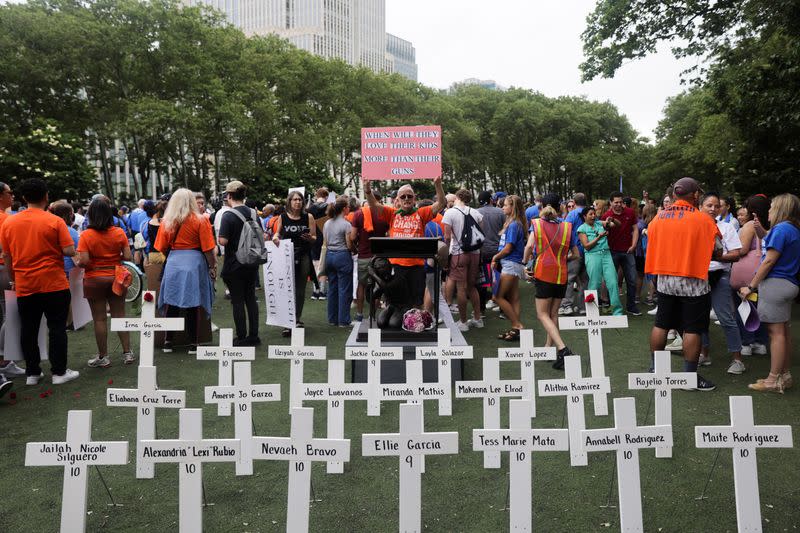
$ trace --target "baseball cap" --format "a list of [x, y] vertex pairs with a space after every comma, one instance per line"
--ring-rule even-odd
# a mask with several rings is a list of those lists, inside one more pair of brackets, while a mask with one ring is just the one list
[[701, 190], [699, 182], [693, 178], [689, 177], [684, 177], [675, 182], [673, 190], [676, 196], [685, 196]]
[[498, 191], [491, 197], [496, 201], [507, 196], [507, 193], [502, 191]]
[[482, 191], [478, 196], [478, 201], [480, 205], [487, 205], [491, 200], [492, 194], [488, 191]]
[[245, 188], [245, 186], [241, 181], [235, 180], [233, 181], [232, 181], [227, 184], [224, 192], [228, 193], [235, 192]]

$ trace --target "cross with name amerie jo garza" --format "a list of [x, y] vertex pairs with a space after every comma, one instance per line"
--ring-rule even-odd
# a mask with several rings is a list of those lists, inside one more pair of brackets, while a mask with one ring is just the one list
[[[606, 376], [604, 362], [602, 335], [602, 329], [616, 329], [629, 327], [627, 316], [600, 316], [597, 291], [587, 289], [585, 293], [586, 301], [585, 305], [586, 311], [586, 316], [570, 317], [559, 317], [559, 329], [564, 330], [587, 330], [589, 337], [589, 348], [591, 376], [596, 378]], [[595, 393], [593, 399], [595, 416], [603, 416], [608, 415], [607, 393]]]
[[91, 428], [92, 412], [87, 410], [70, 410], [68, 414], [66, 442], [31, 442], [26, 445], [25, 466], [64, 466], [60, 532], [65, 533], [85, 532], [86, 528], [88, 480], [87, 468], [91, 465], [123, 465], [128, 463], [128, 442], [104, 442], [91, 440]]
[[366, 347], [346, 347], [345, 352], [345, 360], [367, 360], [367, 382], [369, 393], [367, 403], [367, 416], [380, 416], [381, 408], [380, 404], [381, 398], [381, 360], [403, 360], [403, 347], [381, 347], [381, 329], [371, 327], [368, 331], [368, 342]]
[[145, 291], [142, 296], [141, 314], [140, 318], [112, 318], [110, 324], [110, 331], [140, 331], [140, 349], [139, 358], [141, 366], [154, 366], [154, 332], [181, 331], [184, 327], [184, 318], [170, 318], [162, 317], [156, 318], [155, 314], [156, 308], [156, 293], [152, 291]]
[[556, 351], [555, 347], [534, 347], [534, 338], [532, 329], [522, 329], [520, 332], [520, 345], [518, 348], [510, 347], [512, 348], [504, 347], [498, 348], [498, 359], [501, 361], [518, 361], [520, 364], [520, 375], [522, 380], [526, 381], [529, 385], [528, 395], [522, 398], [529, 401], [531, 413], [531, 417], [536, 417], [535, 388], [535, 361], [548, 361], [555, 360], [556, 356]]
[[[233, 363], [236, 361], [251, 361], [255, 360], [255, 347], [233, 347], [233, 330], [229, 328], [224, 328], [219, 330], [219, 346], [202, 346], [198, 347], [197, 360], [218, 360], [218, 387], [225, 387], [231, 386], [233, 382]], [[218, 401], [217, 412], [218, 416], [231, 416], [232, 402], [226, 401]]]
[[729, 399], [731, 426], [695, 426], [696, 448], [732, 448], [737, 521], [739, 532], [762, 532], [762, 526], [756, 454], [757, 448], [789, 448], [793, 446], [791, 425], [775, 426], [758, 426], [754, 424], [752, 396], [731, 396]]
[[448, 390], [447, 396], [439, 399], [439, 416], [450, 416], [452, 413], [452, 399], [449, 393], [452, 381], [452, 365], [450, 361], [454, 359], [473, 359], [473, 350], [472, 346], [452, 346], [452, 337], [451, 330], [446, 327], [437, 329], [438, 338], [437, 346], [416, 347], [416, 358], [420, 360], [433, 359], [438, 361], [438, 367], [437, 372], [439, 384]]
[[290, 371], [289, 410], [302, 407], [303, 393], [303, 376], [304, 360], [326, 360], [326, 346], [305, 346], [305, 329], [296, 327], [291, 329], [291, 342], [290, 346], [282, 345], [270, 345], [268, 349], [268, 359], [287, 359], [291, 361]]

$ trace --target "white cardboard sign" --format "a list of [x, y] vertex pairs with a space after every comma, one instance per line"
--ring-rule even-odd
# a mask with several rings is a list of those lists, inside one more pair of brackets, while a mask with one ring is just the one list
[[268, 359], [283, 359], [290, 360], [290, 395], [289, 410], [302, 407], [303, 393], [303, 376], [304, 360], [324, 360], [326, 356], [326, 346], [305, 346], [305, 329], [294, 327], [291, 332], [291, 342], [290, 346], [280, 345], [269, 345], [268, 350]]
[[88, 301], [84, 296], [83, 288], [84, 268], [77, 267], [70, 270], [69, 280], [71, 296], [71, 301], [72, 321], [74, 329], [78, 330], [87, 324], [93, 321], [90, 306]]
[[532, 329], [522, 329], [520, 332], [520, 344], [519, 348], [510, 348], [504, 347], [498, 348], [498, 359], [501, 361], [518, 361], [520, 365], [520, 371], [521, 379], [529, 383], [529, 389], [528, 396], [522, 398], [529, 401], [531, 413], [531, 417], [536, 417], [535, 388], [535, 361], [548, 361], [556, 359], [556, 349], [553, 347], [534, 347], [534, 337]]
[[284, 238], [277, 247], [271, 240], [266, 242], [268, 257], [267, 261], [262, 267], [264, 283], [266, 314], [266, 324], [287, 328], [292, 328], [296, 327], [295, 311], [296, 307], [294, 284], [294, 247], [292, 241]]
[[452, 383], [451, 359], [473, 359], [473, 351], [472, 346], [452, 346], [452, 334], [450, 329], [445, 327], [437, 330], [438, 338], [437, 346], [433, 347], [416, 347], [416, 356], [417, 360], [434, 359], [438, 361], [438, 368], [437, 372], [439, 385], [447, 389], [448, 393], [446, 397], [439, 399], [439, 416], [450, 416], [452, 413], [452, 400], [450, 392]]
[[[16, 292], [12, 290], [6, 290], [5, 294], [6, 310], [5, 321], [2, 327], [4, 334], [3, 358], [7, 360], [17, 361], [24, 360], [24, 356], [21, 347], [21, 320], [18, 309]], [[38, 339], [38, 343], [41, 360], [48, 360], [48, 329], [46, 325], [46, 319], [43, 315], [40, 325]]]
[[[218, 361], [218, 387], [227, 387], [233, 385], [233, 363], [236, 361], [251, 361], [255, 360], [255, 347], [233, 347], [233, 330], [229, 328], [221, 328], [219, 331], [219, 346], [214, 347], [210, 346], [199, 346], [196, 356], [197, 360], [214, 360]], [[232, 402], [224, 401], [217, 402], [217, 410], [218, 416], [231, 416]]]
[[385, 360], [403, 360], [403, 351], [401, 347], [381, 347], [381, 330], [377, 328], [371, 328], [368, 332], [368, 345], [364, 347], [346, 347], [345, 352], [345, 360], [367, 360], [367, 382], [369, 390], [369, 395], [367, 405], [367, 416], [380, 416], [381, 385], [380, 380], [380, 361]]

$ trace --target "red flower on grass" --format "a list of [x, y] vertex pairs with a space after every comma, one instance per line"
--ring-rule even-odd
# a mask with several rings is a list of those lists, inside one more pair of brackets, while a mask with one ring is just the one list
[[9, 396], [10, 399], [16, 399], [17, 395], [15, 392], [11, 392]]
[[585, 296], [585, 303], [593, 303], [595, 300], [595, 295], [591, 293]]
[[40, 392], [39, 397], [43, 399], [47, 397], [47, 394], [45, 393], [41, 393]]
[[113, 379], [109, 379], [108, 382], [109, 385], [112, 385], [113, 383]]
[[77, 393], [74, 393], [74, 397], [76, 398], [80, 398], [80, 396], [81, 396], [79, 392], [75, 392]]
[[153, 293], [148, 291], [149, 292], [145, 292], [143, 296], [144, 301], [148, 303], [152, 303], [154, 300], [154, 298]]

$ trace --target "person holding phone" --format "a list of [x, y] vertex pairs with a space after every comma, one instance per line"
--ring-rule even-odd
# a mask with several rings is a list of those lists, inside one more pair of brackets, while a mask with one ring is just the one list
[[602, 221], [598, 220], [595, 208], [590, 206], [585, 208], [582, 214], [583, 223], [577, 228], [577, 234], [585, 253], [586, 270], [589, 278], [588, 289], [599, 291], [604, 280], [607, 287], [614, 316], [615, 315], [622, 315], [623, 311], [618, 289], [617, 276], [607, 238], [607, 228], [614, 225], [613, 219]]

